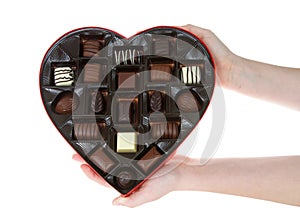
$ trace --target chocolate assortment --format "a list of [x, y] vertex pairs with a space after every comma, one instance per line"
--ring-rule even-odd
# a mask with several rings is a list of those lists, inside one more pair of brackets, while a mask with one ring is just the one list
[[94, 170], [123, 195], [128, 195], [150, 176], [176, 150], [198, 123], [208, 107], [214, 88], [214, 69], [211, 57], [202, 42], [190, 33], [177, 28], [167, 27], [157, 27], [142, 32], [128, 39], [110, 30], [92, 27], [75, 30], [63, 36], [53, 44], [46, 54], [42, 63], [40, 75], [40, 87], [42, 99], [47, 113], [60, 133]]

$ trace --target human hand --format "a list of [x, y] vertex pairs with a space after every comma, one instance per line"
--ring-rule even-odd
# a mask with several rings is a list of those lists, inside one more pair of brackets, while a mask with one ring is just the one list
[[207, 29], [202, 28], [192, 25], [188, 25], [182, 26], [180, 27], [194, 34], [202, 40], [207, 46], [214, 60], [216, 72], [217, 76], [218, 75], [221, 85], [226, 87], [230, 87], [232, 76], [232, 74], [236, 68], [237, 67], [241, 64], [242, 60], [242, 58], [236, 55], [229, 50], [225, 45], [214, 33]]
[[[130, 207], [135, 207], [143, 204], [149, 202], [154, 201], [162, 197], [170, 192], [180, 189], [180, 182], [181, 174], [179, 169], [183, 166], [188, 159], [184, 157], [174, 157], [156, 172], [154, 176], [146, 181], [139, 189], [127, 197], [119, 196], [113, 200], [113, 205], [118, 205]], [[85, 162], [79, 154], [74, 154], [72, 158], [77, 161], [81, 162], [81, 168], [85, 175], [92, 180], [103, 186], [110, 187], [110, 185], [100, 176], [87, 164]]]

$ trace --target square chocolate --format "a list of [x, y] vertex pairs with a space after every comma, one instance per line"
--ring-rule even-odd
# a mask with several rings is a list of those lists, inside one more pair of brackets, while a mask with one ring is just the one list
[[171, 73], [173, 69], [174, 64], [150, 64], [151, 75], [150, 76], [151, 81], [158, 82], [170, 81], [171, 79], [172, 74]]
[[133, 132], [118, 132], [117, 135], [117, 147], [116, 151], [119, 153], [133, 153], [137, 152], [137, 133]]
[[105, 152], [103, 147], [102, 147], [98, 149], [90, 156], [90, 160], [98, 167], [105, 172], [108, 172], [115, 164], [115, 163]]
[[86, 36], [81, 39], [82, 47], [82, 56], [85, 57], [90, 57], [99, 56], [99, 53], [98, 53], [103, 46], [104, 41], [99, 38], [91, 36]]
[[118, 72], [117, 77], [118, 75], [118, 87], [121, 88], [126, 88], [126, 89], [130, 88], [132, 89], [136, 87], [136, 77], [134, 75], [137, 73], [133, 72]]
[[141, 167], [144, 170], [142, 171], [148, 172], [151, 167], [160, 159], [158, 158], [162, 156], [161, 155], [156, 148], [157, 147], [152, 147], [137, 163], [137, 165]]

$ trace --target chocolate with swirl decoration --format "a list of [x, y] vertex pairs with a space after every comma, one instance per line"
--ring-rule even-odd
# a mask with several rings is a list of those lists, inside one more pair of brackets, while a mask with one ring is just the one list
[[54, 69], [54, 82], [56, 86], [71, 86], [74, 82], [74, 74], [73, 70], [69, 67], [58, 67]]
[[158, 91], [153, 92], [150, 96], [150, 107], [152, 110], [153, 111], [160, 111], [162, 108], [162, 96], [160, 92]]
[[100, 113], [104, 111], [104, 103], [105, 101], [103, 96], [101, 92], [92, 92], [92, 96], [91, 107], [92, 111], [96, 113]]

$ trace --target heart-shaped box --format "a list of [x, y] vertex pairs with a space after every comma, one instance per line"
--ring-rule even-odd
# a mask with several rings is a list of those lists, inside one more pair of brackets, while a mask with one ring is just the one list
[[49, 48], [41, 64], [40, 77], [40, 88], [42, 100], [46, 110], [54, 125], [65, 139], [88, 164], [113, 187], [125, 196], [131, 193], [148, 178], [172, 156], [178, 147], [195, 127], [204, 114], [210, 102], [215, 84], [215, 77], [213, 61], [204, 43], [194, 35], [182, 29], [171, 27], [156, 27], [140, 32], [128, 39], [111, 30], [95, 27], [88, 27], [71, 31], [62, 36]]

